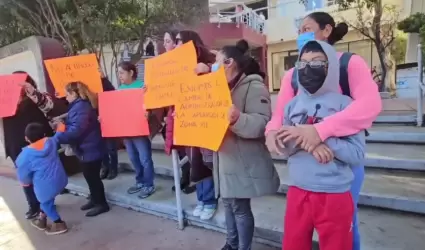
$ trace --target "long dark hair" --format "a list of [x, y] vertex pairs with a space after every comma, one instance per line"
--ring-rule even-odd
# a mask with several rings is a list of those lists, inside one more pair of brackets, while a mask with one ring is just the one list
[[249, 47], [249, 43], [243, 39], [238, 41], [235, 45], [224, 46], [220, 51], [228, 58], [232, 58], [235, 62], [241, 74], [249, 75], [256, 74], [260, 75], [263, 78], [265, 78], [265, 73], [261, 71], [260, 65], [254, 58], [247, 54]]
[[198, 33], [194, 31], [190, 30], [183, 30], [179, 32], [182, 43], [186, 43], [190, 41], [192, 41], [195, 47], [197, 54], [198, 63], [203, 63], [207, 64], [214, 63], [215, 59], [215, 55], [210, 52], [206, 47]]
[[27, 72], [23, 71], [16, 71], [12, 73], [15, 74], [26, 74], [27, 76], [26, 80], [25, 81], [32, 85], [35, 89], [37, 89], [37, 85], [34, 80]]
[[327, 41], [330, 45], [334, 45], [334, 44], [342, 39], [348, 32], [348, 26], [347, 24], [343, 22], [336, 24], [334, 18], [329, 14], [325, 12], [314, 12], [306, 16], [314, 20], [319, 26], [321, 30], [325, 29], [326, 25], [330, 25], [332, 27], [332, 31], [330, 35], [327, 39]]
[[176, 38], [178, 33], [179, 33], [178, 31], [174, 30], [169, 30], [164, 33], [165, 34], [169, 34], [171, 38], [172, 41], [176, 44], [177, 44]]

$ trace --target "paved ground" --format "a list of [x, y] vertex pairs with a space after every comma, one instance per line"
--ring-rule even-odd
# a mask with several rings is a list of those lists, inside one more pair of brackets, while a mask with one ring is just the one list
[[[19, 185], [16, 181], [1, 176], [6, 174], [0, 166], [0, 250], [10, 250], [14, 249], [25, 250], [54, 250], [58, 249], [65, 250], [69, 249], [92, 250], [98, 249], [107, 250], [132, 249], [155, 250], [219, 250], [225, 239], [223, 234], [192, 227], [188, 227], [183, 231], [177, 230], [175, 222], [113, 206], [110, 212], [96, 218], [86, 219], [78, 208], [85, 202], [84, 198], [68, 195], [59, 196], [57, 203], [58, 209], [63, 218], [71, 226], [71, 230], [66, 234], [58, 236], [47, 236], [43, 233], [30, 226], [23, 216], [27, 208], [25, 203], [23, 194]], [[256, 245], [253, 250], [274, 250], [274, 248], [260, 245]]]

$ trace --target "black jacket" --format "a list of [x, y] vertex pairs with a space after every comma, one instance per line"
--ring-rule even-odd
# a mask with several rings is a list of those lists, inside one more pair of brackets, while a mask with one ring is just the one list
[[46, 136], [52, 136], [53, 132], [48, 122], [48, 120], [42, 112], [33, 101], [26, 97], [25, 97], [18, 106], [15, 116], [3, 118], [3, 124], [5, 145], [6, 157], [10, 157], [14, 162], [20, 153], [23, 147], [28, 145], [25, 139], [25, 129], [28, 124], [33, 123], [38, 123], [42, 124], [45, 130]]

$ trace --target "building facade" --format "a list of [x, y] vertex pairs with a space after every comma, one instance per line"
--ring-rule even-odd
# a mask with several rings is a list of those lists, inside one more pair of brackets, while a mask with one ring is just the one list
[[[299, 3], [299, 0], [268, 0], [268, 19], [266, 22], [267, 46], [268, 44], [267, 59], [269, 80], [269, 88], [272, 93], [280, 90], [281, 79], [289, 69], [293, 67], [298, 56], [296, 44], [296, 38], [298, 35], [298, 27], [303, 17], [312, 12], [317, 11], [322, 11], [330, 13], [333, 16], [337, 23], [343, 20], [354, 22], [357, 20], [357, 13], [355, 9], [340, 11], [335, 0], [308, 0], [306, 5]], [[370, 40], [351, 28], [342, 41], [338, 42], [335, 46], [338, 51], [345, 52], [351, 52], [360, 55], [366, 60], [370, 67], [379, 66], [379, 59], [375, 47]], [[400, 20], [410, 14], [410, 7], [408, 11], [406, 6], [410, 6], [409, 3], [416, 0], [384, 0], [384, 4], [393, 5], [400, 11]], [[419, 0], [418, 1], [425, 5], [425, 1]]]

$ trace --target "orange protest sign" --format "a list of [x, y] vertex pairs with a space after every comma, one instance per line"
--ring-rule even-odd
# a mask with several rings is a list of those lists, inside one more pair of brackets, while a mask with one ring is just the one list
[[206, 148], [214, 151], [218, 150], [227, 131], [229, 125], [228, 116], [228, 112], [232, 102], [229, 88], [223, 67], [219, 71], [205, 75], [199, 76], [195, 76], [184, 85], [179, 88], [179, 97], [175, 107], [174, 138], [175, 145], [192, 146]]
[[195, 75], [194, 71], [197, 64], [197, 58], [195, 49], [192, 42], [188, 42], [180, 47], [153, 58], [145, 60], [145, 82], [147, 89], [145, 100], [146, 109], [165, 107], [174, 105], [176, 101], [176, 94], [180, 85], [188, 83], [189, 77]]
[[146, 111], [143, 106], [144, 94], [144, 89], [127, 89], [123, 90], [111, 91], [99, 93], [99, 116], [101, 125], [102, 137], [123, 137], [144, 136], [149, 135], [149, 129], [148, 120], [146, 116]]
[[25, 82], [26, 78], [27, 78], [27, 74], [13, 74], [9, 75], [4, 75], [0, 76], [0, 118], [9, 117], [15, 115], [20, 98], [21, 94], [22, 88], [19, 84]]
[[48, 73], [56, 91], [58, 93], [58, 97], [65, 97], [65, 86], [69, 83], [75, 81], [80, 81], [87, 85], [92, 92], [98, 93], [103, 91], [100, 73], [98, 69], [99, 68], [97, 60], [95, 54], [90, 54], [86, 55], [81, 55], [61, 58], [46, 60], [44, 62], [46, 66]]

